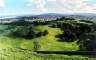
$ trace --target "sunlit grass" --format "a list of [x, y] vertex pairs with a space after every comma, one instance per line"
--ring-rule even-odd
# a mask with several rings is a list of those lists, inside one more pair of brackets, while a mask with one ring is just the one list
[[[95, 59], [86, 57], [78, 56], [72, 56], [64, 55], [48, 54], [44, 55], [46, 54], [38, 54], [34, 52], [33, 51], [34, 47], [33, 49], [34, 45], [33, 42], [36, 40], [38, 40], [41, 46], [42, 47], [38, 50], [48, 51], [52, 51], [57, 50], [55, 51], [62, 50], [64, 51], [65, 50], [69, 51], [67, 50], [78, 50], [79, 48], [77, 44], [76, 45], [76, 41], [72, 42], [68, 43], [70, 42], [60, 42], [56, 40], [58, 40], [55, 36], [55, 35], [62, 34], [62, 31], [58, 28], [53, 28], [46, 26], [35, 26], [33, 29], [37, 31], [41, 31], [48, 30], [49, 34], [48, 32], [48, 35], [32, 39], [28, 39], [20, 38], [5, 36], [0, 36], [0, 60], [96, 60], [95, 58], [93, 58]], [[25, 49], [26, 50], [18, 49], [21, 48]], [[2, 29], [3, 31], [3, 26]]]
[[96, 60], [96, 58], [89, 58], [84, 56], [72, 55], [73, 56], [64, 55], [58, 54], [60, 55], [54, 54], [45, 54], [47, 55], [43, 54], [37, 54], [36, 52], [28, 51], [30, 50], [25, 50], [14, 48], [10, 48], [6, 49], [0, 49], [0, 60]]
[[38, 39], [39, 42], [40, 40], [41, 48], [40, 50], [50, 50], [50, 51], [54, 50], [58, 51], [59, 50], [78, 50], [79, 48], [80, 47], [76, 44], [76, 40], [75, 42], [69, 42], [71, 43], [65, 42], [60, 42], [56, 41], [58, 40], [55, 36], [59, 34], [62, 34], [62, 31], [58, 28], [53, 28], [46, 26], [38, 26], [33, 29], [40, 31], [48, 30], [48, 32], [49, 32], [47, 36], [44, 36], [36, 39]]
[[62, 34], [62, 31], [58, 28], [53, 28], [46, 26], [35, 26], [33, 29], [37, 31], [41, 31], [48, 30], [49, 34], [48, 32], [48, 35], [37, 38], [31, 39], [18, 38], [14, 37], [2, 36], [0, 36], [0, 48], [18, 48], [29, 49], [33, 50], [34, 48], [33, 49], [34, 45], [33, 42], [34, 40], [38, 40], [40, 44], [41, 47], [40, 50], [48, 50], [52, 51], [53, 50], [58, 50], [56, 51], [61, 50], [78, 50], [79, 48], [77, 44], [76, 45], [76, 41], [74, 42], [69, 43], [65, 42], [60, 42], [56, 41], [58, 40], [55, 36], [59, 34]]

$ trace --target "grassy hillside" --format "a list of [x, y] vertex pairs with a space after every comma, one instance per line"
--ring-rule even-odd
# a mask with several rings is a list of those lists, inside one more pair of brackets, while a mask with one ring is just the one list
[[51, 54], [45, 54], [47, 55], [43, 54], [38, 54], [29, 50], [24, 50], [15, 48], [11, 49], [13, 48], [10, 48], [6, 49], [0, 49], [0, 60], [96, 60], [96, 58], [91, 58], [79, 56], [74, 55], [74, 56], [61, 55]]
[[76, 45], [76, 41], [68, 43], [66, 42], [60, 42], [56, 41], [58, 40], [55, 36], [55, 35], [62, 34], [62, 31], [58, 28], [53, 28], [46, 26], [36, 26], [38, 27], [34, 27], [34, 29], [39, 31], [48, 30], [48, 32], [49, 32], [47, 36], [43, 36], [43, 37], [36, 38], [39, 42], [40, 40], [41, 49], [39, 50], [50, 50], [48, 51], [57, 50], [57, 51], [60, 50], [78, 50], [79, 49], [77, 43]]
[[38, 40], [41, 47], [40, 46], [40, 50], [58, 50], [56, 51], [61, 50], [78, 50], [79, 49], [77, 43], [76, 45], [76, 41], [74, 42], [66, 43], [68, 42], [58, 42], [56, 37], [55, 36], [55, 35], [60, 34], [63, 32], [58, 28], [53, 28], [46, 26], [35, 26], [37, 27], [32, 28], [37, 31], [41, 31], [48, 30], [49, 34], [48, 32], [48, 35], [36, 38], [32, 39], [30, 39], [19, 38], [4, 36], [0, 36], [0, 48], [10, 48], [8, 47], [13, 48], [13, 47], [20, 48], [28, 49], [32, 50], [34, 45], [33, 42], [36, 40]]
[[[38, 51], [76, 51], [80, 49], [79, 44], [77, 44], [77, 40], [71, 41], [73, 42], [67, 42], [65, 41], [61, 42], [57, 40], [60, 38], [56, 38], [56, 35], [63, 34], [64, 34], [65, 30], [60, 29], [65, 26], [62, 26], [64, 25], [60, 24], [63, 23], [61, 20], [61, 23], [60, 22], [56, 23], [57, 24], [56, 26], [58, 27], [53, 28], [55, 27], [50, 27], [47, 25], [40, 25], [32, 26], [32, 30], [34, 30], [36, 32], [42, 32], [46, 30], [48, 31], [48, 34], [43, 36], [44, 35], [30, 39], [28, 39], [20, 37], [15, 37], [9, 34], [11, 32], [9, 28], [8, 30], [8, 25], [0, 25], [0, 60], [96, 60], [96, 58], [89, 58], [89, 57], [74, 55], [76, 56], [71, 55], [73, 56], [64, 55], [50, 54], [39, 54], [35, 52], [34, 51], [35, 48], [33, 47], [36, 46], [36, 42], [34, 45], [34, 42], [38, 41], [39, 47]], [[22, 30], [18, 32], [20, 32], [24, 31], [24, 33], [26, 29], [26, 31], [27, 31], [26, 27], [24, 25], [25, 30], [23, 29], [21, 27], [14, 27], [17, 29], [12, 29], [14, 30], [18, 30], [18, 28], [21, 28], [21, 29]], [[72, 24], [77, 23], [73, 21], [67, 21], [67, 23], [70, 23], [69, 26], [70, 26], [71, 22], [72, 23], [74, 23]], [[73, 26], [75, 25], [71, 25]]]

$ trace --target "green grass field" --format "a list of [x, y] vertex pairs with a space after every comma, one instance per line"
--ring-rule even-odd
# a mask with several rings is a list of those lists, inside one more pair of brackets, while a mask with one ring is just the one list
[[[38, 54], [34, 52], [33, 51], [34, 47], [33, 49], [34, 45], [33, 42], [36, 40], [38, 40], [40, 45], [41, 46], [39, 50], [48, 51], [55, 51], [62, 50], [60, 51], [64, 50], [62, 51], [67, 50], [67, 51], [70, 50], [78, 50], [79, 48], [77, 44], [76, 45], [76, 41], [68, 43], [66, 42], [60, 42], [56, 41], [58, 40], [55, 36], [55, 35], [60, 34], [62, 34], [62, 31], [58, 28], [53, 28], [46, 26], [37, 26], [33, 28], [33, 29], [37, 31], [41, 31], [48, 30], [49, 34], [48, 32], [48, 35], [37, 38], [31, 39], [18, 38], [5, 36], [3, 35], [0, 36], [0, 60], [96, 60], [95, 58], [91, 58], [79, 56], [71, 56], [63, 55], [49, 54], [43, 55], [45, 54]], [[7, 26], [2, 26], [4, 25], [0, 26], [0, 30], [2, 30], [6, 29]], [[27, 50], [23, 50], [18, 48], [28, 49]], [[7, 32], [3, 32], [1, 33], [5, 33]]]
[[22, 38], [18, 38], [5, 36], [0, 36], [0, 48], [14, 48], [12, 47], [16, 48], [20, 47], [19, 48], [29, 49], [33, 49], [33, 45], [34, 47], [33, 42], [34, 40], [38, 40], [41, 47], [40, 50], [47, 51], [58, 50], [56, 51], [61, 50], [78, 50], [79, 48], [77, 44], [76, 45], [76, 41], [74, 42], [66, 43], [68, 42], [60, 42], [56, 41], [59, 40], [54, 36], [62, 33], [62, 31], [58, 28], [53, 28], [46, 26], [37, 26], [33, 28], [33, 29], [37, 31], [41, 31], [48, 30], [49, 34], [48, 32], [48, 35], [36, 38], [30, 40]]
[[45, 54], [47, 55], [43, 54], [38, 54], [29, 50], [24, 50], [15, 48], [11, 49], [13, 48], [10, 49], [10, 48], [6, 49], [0, 49], [0, 60], [96, 60], [96, 58], [91, 58], [79, 56], [74, 55], [74, 56], [61, 55], [51, 54]]
[[58, 28], [53, 28], [46, 26], [38, 26], [33, 29], [40, 31], [48, 30], [49, 34], [46, 36], [41, 37], [39, 38], [35, 38], [40, 41], [41, 49], [39, 50], [50, 50], [48, 51], [57, 50], [57, 51], [60, 50], [78, 50], [79, 48], [77, 44], [76, 45], [76, 41], [74, 42], [66, 43], [68, 42], [60, 42], [56, 41], [58, 40], [55, 36], [55, 35], [62, 34], [62, 31]]

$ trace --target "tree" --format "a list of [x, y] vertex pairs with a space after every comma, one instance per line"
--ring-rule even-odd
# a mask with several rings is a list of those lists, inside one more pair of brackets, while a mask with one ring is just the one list
[[48, 34], [48, 31], [46, 29], [43, 33], [43, 37], [44, 36]]
[[36, 36], [37, 37], [39, 37], [43, 35], [43, 33], [41, 31], [37, 33]]
[[38, 40], [36, 40], [32, 43], [34, 43], [34, 51], [38, 51], [40, 48], [41, 47]]
[[50, 27], [56, 28], [58, 26], [56, 24], [52, 24], [52, 26]]
[[88, 51], [96, 51], [96, 32], [92, 32], [94, 33], [90, 33], [83, 35], [83, 36], [79, 43], [80, 45], [80, 50], [81, 50], [85, 51], [83, 50]]
[[35, 32], [32, 28], [32, 25], [28, 25], [30, 26], [16, 26], [15, 28], [11, 29], [11, 34], [16, 37], [19, 37], [29, 39], [35, 38], [36, 33]]

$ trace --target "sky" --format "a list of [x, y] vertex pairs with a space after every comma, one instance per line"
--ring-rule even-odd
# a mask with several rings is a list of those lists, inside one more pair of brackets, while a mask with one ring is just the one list
[[0, 16], [5, 15], [24, 15], [29, 14], [33, 15], [36, 14], [51, 13], [59, 13], [63, 14], [68, 13], [96, 13], [96, 0], [0, 0]]

